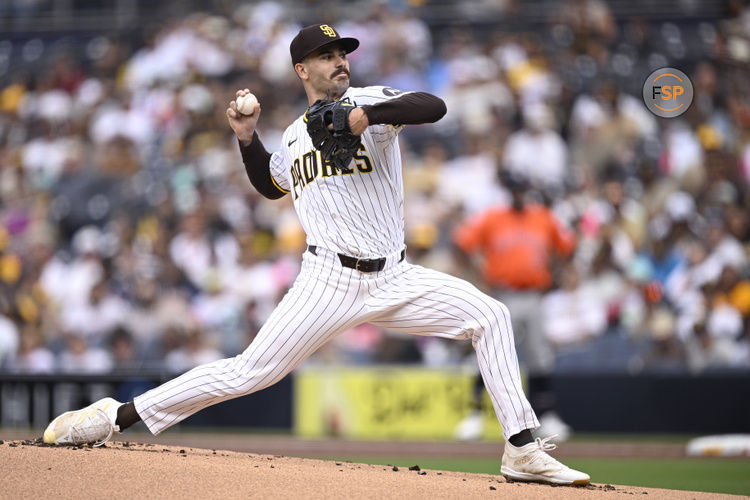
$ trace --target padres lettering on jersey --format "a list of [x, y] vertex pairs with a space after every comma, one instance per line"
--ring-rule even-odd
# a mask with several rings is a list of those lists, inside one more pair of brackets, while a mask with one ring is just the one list
[[[271, 162], [271, 172], [275, 183], [283, 190], [291, 193], [295, 207], [307, 236], [307, 243], [354, 256], [370, 258], [388, 255], [401, 249], [404, 245], [402, 168], [397, 137], [401, 127], [389, 125], [371, 125], [362, 136], [362, 145], [347, 168], [339, 170], [322, 161], [320, 152], [314, 149], [303, 120], [300, 116], [283, 134], [281, 151], [273, 154]], [[403, 95], [398, 91], [384, 87], [352, 88], [341, 97], [357, 105], [374, 104]]]
[[348, 175], [352, 174], [356, 171], [363, 174], [369, 173], [373, 171], [372, 163], [367, 153], [365, 145], [361, 145], [357, 153], [353, 156], [353, 160], [351, 165], [356, 168], [348, 168], [337, 169], [329, 162], [323, 162], [321, 152], [316, 150], [305, 152], [301, 158], [296, 158], [290, 168], [290, 173], [292, 180], [292, 191], [295, 201], [299, 196], [299, 194], [304, 187], [315, 180], [318, 177], [328, 177], [340, 175]]

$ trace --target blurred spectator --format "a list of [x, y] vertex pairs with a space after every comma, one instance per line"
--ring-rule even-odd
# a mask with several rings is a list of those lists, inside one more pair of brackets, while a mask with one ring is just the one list
[[113, 331], [109, 341], [112, 355], [113, 371], [126, 372], [133, 373], [134, 371], [143, 367], [143, 363], [133, 337], [128, 330], [122, 328], [118, 328]]
[[584, 290], [583, 294], [591, 299], [591, 308], [598, 311], [593, 313], [600, 321], [602, 312], [606, 320], [604, 324], [597, 322], [602, 331], [591, 330], [594, 335], [603, 333], [607, 327], [614, 327], [619, 325], [622, 302], [628, 289], [626, 281], [613, 262], [611, 245], [606, 241], [600, 248], [590, 267], [590, 271], [587, 277], [582, 278], [581, 289]]
[[167, 318], [158, 312], [157, 305], [163, 297], [159, 292], [158, 284], [152, 280], [142, 278], [135, 281], [130, 312], [123, 322], [123, 326], [133, 333], [139, 344], [149, 348], [159, 343], [160, 339], [172, 320], [177, 321], [185, 320], [185, 316], [172, 318]]
[[709, 245], [709, 254], [707, 258], [707, 264], [712, 281], [718, 280], [723, 270], [727, 265], [739, 269], [743, 269], [747, 267], [748, 259], [748, 255], [746, 250], [738, 240], [730, 233], [727, 230], [725, 221], [719, 218], [709, 221], [709, 226], [706, 232], [707, 241]]
[[18, 329], [14, 322], [11, 319], [4, 315], [0, 315], [0, 372], [12, 364], [19, 347], [19, 336]]
[[[508, 197], [496, 181], [498, 169], [497, 161], [483, 136], [467, 136], [465, 153], [442, 165], [438, 182], [436, 195], [453, 206], [464, 208], [467, 214], [472, 215], [496, 205]], [[434, 154], [439, 154], [439, 150], [435, 150]]]
[[181, 231], [170, 242], [170, 256], [177, 266], [185, 272], [195, 286], [201, 289], [210, 278], [211, 272], [219, 272], [234, 266], [239, 254], [239, 248], [236, 241], [231, 234], [225, 233], [212, 234], [206, 226], [206, 222], [202, 213], [195, 212], [184, 217]]
[[76, 304], [72, 304], [64, 308], [60, 315], [60, 324], [63, 330], [76, 332], [95, 345], [101, 345], [106, 337], [117, 327], [123, 323], [129, 312], [128, 304], [110, 290], [109, 280], [103, 279], [93, 286], [86, 300]]
[[568, 264], [562, 269], [559, 289], [550, 292], [544, 296], [541, 306], [544, 325], [544, 332], [551, 342], [556, 345], [563, 345], [584, 342], [603, 333], [607, 325], [607, 309], [606, 296], [597, 295], [594, 288], [581, 286], [579, 274], [572, 264]]
[[569, 176], [568, 168], [567, 147], [561, 136], [555, 130], [554, 116], [545, 104], [531, 104], [523, 109], [524, 128], [510, 135], [506, 143], [503, 158], [503, 168], [507, 171], [528, 177], [532, 185], [539, 189], [561, 190], [566, 180]]
[[221, 359], [224, 357], [221, 352], [208, 344], [199, 330], [195, 329], [183, 332], [178, 339], [178, 346], [166, 354], [164, 361], [164, 365], [169, 372], [174, 373], [182, 373], [200, 365]]
[[684, 259], [674, 244], [669, 238], [667, 234], [668, 228], [658, 227], [661, 222], [659, 219], [654, 219], [648, 245], [643, 255], [648, 260], [651, 270], [653, 279], [657, 280], [664, 287], [675, 271], [684, 265]]
[[225, 352], [234, 355], [244, 351], [246, 345], [239, 329], [241, 323], [242, 301], [237, 295], [224, 292], [222, 287], [221, 278], [217, 275], [207, 280], [203, 291], [195, 296], [192, 301], [190, 310], [191, 316], [195, 321], [199, 329], [204, 332], [211, 332], [218, 337], [214, 342]]
[[19, 347], [17, 355], [9, 361], [9, 370], [11, 373], [32, 374], [41, 374], [52, 373], [57, 369], [57, 364], [53, 353], [42, 345], [43, 340], [37, 328], [31, 325], [25, 325], [21, 332]]
[[46, 264], [40, 277], [41, 284], [45, 293], [60, 306], [76, 305], [86, 301], [94, 285], [102, 279], [104, 271], [100, 251], [100, 240], [101, 232], [95, 226], [86, 226], [76, 232], [72, 243], [74, 254], [72, 260], [67, 254], [60, 252]]
[[718, 337], [710, 335], [704, 323], [695, 325], [693, 333], [688, 339], [686, 344], [688, 365], [693, 372], [701, 372], [708, 368], [714, 368], [726, 366], [734, 364], [735, 358], [737, 353], [737, 349], [732, 339], [725, 337]]
[[107, 373], [111, 371], [113, 367], [111, 354], [103, 348], [90, 346], [85, 337], [74, 333], [70, 333], [65, 336], [66, 343], [64, 348], [59, 357], [59, 368], [62, 372], [71, 373], [92, 374]]
[[460, 132], [469, 135], [481, 135], [488, 134], [497, 126], [496, 115], [506, 119], [516, 110], [512, 94], [499, 75], [499, 70], [494, 60], [480, 52], [477, 48], [465, 47], [456, 54], [446, 65], [452, 84], [447, 90], [445, 100], [448, 112], [443, 119], [444, 127], [452, 126], [457, 128]]
[[685, 350], [684, 346], [675, 335], [675, 316], [671, 309], [662, 305], [653, 305], [649, 308], [645, 329], [651, 341], [648, 350], [640, 360], [641, 366], [631, 366], [631, 370], [638, 369], [648, 369], [656, 371], [678, 371], [683, 369], [685, 365]]
[[716, 304], [725, 304], [735, 309], [746, 321], [750, 316], [750, 278], [741, 276], [739, 268], [729, 265], [724, 267], [717, 285], [717, 294], [714, 300]]

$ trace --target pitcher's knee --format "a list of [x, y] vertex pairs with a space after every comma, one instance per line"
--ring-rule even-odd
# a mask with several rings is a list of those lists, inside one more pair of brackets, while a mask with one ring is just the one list
[[508, 307], [503, 303], [499, 301], [495, 300], [495, 308], [498, 312], [498, 316], [501, 318], [501, 322], [510, 325], [511, 323], [511, 313]]
[[502, 303], [493, 299], [489, 299], [486, 303], [483, 309], [483, 316], [479, 322], [478, 327], [474, 328], [474, 342], [482, 337], [487, 336], [491, 337], [512, 334], [512, 330], [509, 309]]

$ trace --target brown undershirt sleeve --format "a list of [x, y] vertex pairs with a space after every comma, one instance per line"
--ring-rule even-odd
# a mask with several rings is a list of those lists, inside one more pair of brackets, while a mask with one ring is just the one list
[[426, 92], [414, 92], [372, 105], [361, 106], [367, 116], [370, 125], [379, 124], [385, 124], [398, 125], [411, 124], [434, 123], [444, 116], [446, 112], [446, 105], [442, 99]]
[[254, 132], [252, 140], [249, 144], [244, 145], [239, 141], [240, 150], [248, 178], [252, 184], [260, 194], [269, 199], [277, 199], [283, 197], [286, 193], [277, 186], [272, 179], [270, 171], [270, 165], [271, 153], [267, 152], [259, 138], [257, 132]]

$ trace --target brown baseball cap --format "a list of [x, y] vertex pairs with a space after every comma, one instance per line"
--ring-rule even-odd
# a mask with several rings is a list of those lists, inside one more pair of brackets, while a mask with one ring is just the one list
[[290, 52], [293, 65], [301, 62], [305, 57], [327, 44], [337, 42], [341, 44], [344, 50], [348, 53], [353, 52], [359, 46], [359, 42], [356, 38], [346, 37], [342, 38], [334, 28], [327, 24], [314, 24], [301, 29], [292, 41], [290, 45]]

